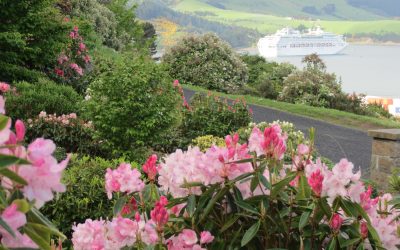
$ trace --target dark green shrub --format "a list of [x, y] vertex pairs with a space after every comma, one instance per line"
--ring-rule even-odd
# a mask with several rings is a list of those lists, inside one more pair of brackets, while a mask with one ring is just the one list
[[232, 49], [229, 45], [213, 34], [207, 34], [202, 36], [193, 36], [187, 37], [180, 41], [177, 45], [173, 47], [164, 55], [162, 60], [166, 65], [171, 77], [178, 79], [183, 83], [205, 87], [205, 88], [227, 92], [234, 92], [241, 88], [247, 81], [247, 68], [240, 58]]
[[6, 97], [7, 99], [7, 112], [10, 117], [14, 119], [25, 119], [36, 117], [42, 110], [50, 114], [56, 113], [57, 114], [67, 114], [77, 112], [79, 109], [80, 103], [83, 99], [72, 87], [68, 86], [59, 85], [49, 80], [43, 78], [33, 84], [26, 82], [19, 82], [14, 85], [16, 88], [16, 93], [12, 92], [7, 93]]
[[2, 62], [0, 64], [0, 81], [13, 82], [13, 81], [22, 80], [35, 81], [40, 75], [39, 71], [47, 71], [55, 62], [58, 55], [64, 47], [68, 34], [70, 24], [63, 21], [63, 17], [55, 6], [56, 0], [36, 0], [38, 1], [22, 0], [17, 1], [11, 0], [2, 0], [0, 3], [0, 15], [2, 20], [0, 23], [0, 56]]
[[219, 97], [212, 95], [207, 95], [197, 94], [192, 98], [190, 107], [184, 111], [182, 126], [181, 127], [184, 138], [188, 139], [188, 144], [197, 137], [207, 135], [211, 135], [225, 138], [224, 137], [232, 132], [237, 130], [242, 127], [248, 125], [252, 118], [252, 115], [244, 101], [235, 100], [231, 105], [227, 100], [223, 101]]
[[87, 93], [90, 98], [85, 104], [85, 110], [90, 121], [92, 121], [98, 136], [117, 154], [131, 154], [135, 150], [149, 146], [164, 134], [168, 132], [178, 121], [179, 109], [179, 95], [173, 90], [172, 81], [160, 67], [150, 60], [139, 58], [127, 58], [124, 60], [113, 62], [104, 62], [109, 68], [103, 68], [97, 78], [90, 85]]
[[[104, 189], [105, 183], [105, 174], [107, 168], [116, 168], [118, 164], [125, 161], [124, 159], [109, 161], [99, 158], [93, 158], [85, 157], [79, 158], [74, 154], [63, 176], [63, 183], [65, 183], [67, 188], [66, 192], [60, 194], [52, 201], [48, 203], [41, 209], [44, 214], [50, 218], [60, 231], [64, 233], [69, 238], [71, 238], [71, 229], [74, 223], [80, 223], [84, 222], [86, 218], [97, 219], [112, 216], [112, 209], [115, 199], [111, 200], [108, 199]], [[136, 166], [136, 164], [131, 165]]]
[[256, 55], [242, 55], [241, 58], [246, 65], [248, 69], [248, 81], [247, 83], [252, 86], [256, 86], [258, 82], [259, 77], [264, 74], [270, 75], [272, 72], [273, 68], [277, 66], [279, 64], [275, 62], [267, 62], [266, 59], [260, 56]]

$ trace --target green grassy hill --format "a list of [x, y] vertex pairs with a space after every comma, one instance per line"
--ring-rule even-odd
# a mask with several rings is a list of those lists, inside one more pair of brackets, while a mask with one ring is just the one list
[[[303, 7], [317, 1], [305, 0], [298, 3], [296, 8], [292, 6], [301, 1], [293, 0], [282, 0], [278, 1], [272, 0], [253, 0], [244, 2], [240, 0], [218, 0], [219, 5], [208, 0], [181, 0], [170, 3], [175, 10], [196, 14], [210, 20], [256, 29], [262, 33], [269, 33], [274, 32], [278, 29], [287, 26], [297, 27], [298, 25], [302, 24], [308, 27], [318, 24], [329, 31], [342, 34], [380, 36], [391, 35], [400, 37], [400, 20], [386, 18], [376, 15], [365, 10], [353, 7], [347, 4], [345, 0], [336, 0], [335, 4], [337, 11], [337, 17], [329, 19], [321, 18], [321, 21], [311, 21], [299, 18], [295, 14], [300, 12]], [[344, 20], [351, 17], [351, 15], [362, 17], [369, 20], [364, 21], [358, 20]], [[322, 6], [328, 2], [328, 0], [321, 0], [317, 2]], [[253, 9], [258, 6], [259, 11], [265, 13], [254, 13]], [[267, 14], [269, 11], [274, 14]], [[281, 12], [282, 16], [279, 16]]]

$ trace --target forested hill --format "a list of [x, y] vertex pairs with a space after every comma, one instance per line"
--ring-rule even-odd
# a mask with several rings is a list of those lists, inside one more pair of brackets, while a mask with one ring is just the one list
[[261, 35], [257, 30], [233, 25], [225, 24], [220, 22], [212, 21], [205, 19], [200, 16], [176, 11], [170, 8], [164, 3], [162, 1], [154, 0], [147, 0], [140, 3], [135, 11], [138, 17], [145, 20], [150, 20], [165, 19], [174, 24], [175, 24], [181, 28], [176, 32], [194, 33], [198, 33], [200, 34], [210, 32], [215, 33], [224, 40], [231, 44], [231, 46], [239, 48], [251, 46]]
[[[314, 18], [318, 18], [326, 20], [368, 20], [384, 18], [399, 17], [400, 15], [400, 0], [304, 0], [300, 1], [296, 0], [250, 0], [246, 1], [240, 0], [199, 0], [201, 2], [220, 9], [241, 11], [246, 12], [257, 13], [278, 16], [289, 16], [299, 18], [304, 18], [309, 17]], [[172, 6], [188, 0], [162, 0], [166, 3]]]

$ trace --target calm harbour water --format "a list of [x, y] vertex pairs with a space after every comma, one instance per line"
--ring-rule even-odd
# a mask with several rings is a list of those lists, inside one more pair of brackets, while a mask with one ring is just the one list
[[[375, 45], [350, 45], [338, 55], [320, 56], [326, 63], [328, 72], [335, 73], [342, 81], [342, 87], [344, 91], [349, 93], [353, 92], [379, 96], [400, 98], [400, 45], [387, 46]], [[268, 59], [278, 62], [288, 62], [293, 64], [300, 68], [304, 66], [301, 62], [302, 57], [295, 56], [291, 57], [281, 57]], [[251, 52], [256, 52], [256, 50], [252, 50]]]

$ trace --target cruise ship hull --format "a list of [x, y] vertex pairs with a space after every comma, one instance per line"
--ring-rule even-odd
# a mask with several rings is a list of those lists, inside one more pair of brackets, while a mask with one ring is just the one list
[[329, 33], [321, 33], [317, 35], [302, 35], [298, 33], [292, 34], [288, 34], [287, 30], [283, 31], [279, 31], [274, 35], [265, 37], [260, 39], [257, 45], [260, 55], [264, 57], [295, 56], [303, 56], [315, 53], [319, 55], [332, 55], [340, 53], [347, 45], [342, 36]]

